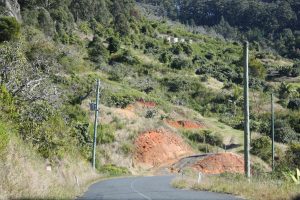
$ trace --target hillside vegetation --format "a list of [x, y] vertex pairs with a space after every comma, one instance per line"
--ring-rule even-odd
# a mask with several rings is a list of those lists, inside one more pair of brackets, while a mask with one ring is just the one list
[[156, 7], [156, 14], [163, 17], [167, 16], [174, 20], [178, 20], [183, 23], [192, 26], [205, 26], [209, 27], [226, 38], [235, 39], [247, 39], [252, 42], [258, 42], [266, 48], [271, 47], [277, 49], [280, 54], [292, 58], [300, 59], [300, 34], [299, 30], [300, 22], [300, 5], [299, 1], [295, 0], [280, 1], [274, 0], [187, 0], [139, 0], [137, 1], [157, 6]]
[[[139, 166], [134, 159], [136, 150], [135, 142], [139, 135], [148, 131], [163, 130], [177, 134], [191, 147], [194, 153], [229, 151], [241, 153], [243, 142], [243, 77], [242, 44], [240, 38], [248, 37], [250, 30], [264, 31], [261, 24], [250, 27], [237, 24], [232, 27], [226, 22], [230, 16], [234, 19], [240, 18], [229, 14], [220, 14], [220, 18], [229, 28], [237, 31], [240, 37], [233, 37], [229, 40], [209, 33], [202, 34], [196, 31], [197, 27], [192, 28], [165, 18], [150, 18], [145, 12], [149, 7], [130, 0], [50, 0], [18, 1], [5, 1], [20, 6], [20, 14], [23, 20], [17, 20], [9, 11], [5, 3], [0, 3], [0, 178], [5, 177], [0, 185], [0, 198], [71, 198], [80, 193], [86, 184], [101, 176], [114, 176], [149, 173], [148, 169]], [[258, 163], [271, 164], [270, 115], [270, 94], [274, 92], [276, 99], [276, 173], [272, 176], [279, 180], [287, 181], [282, 172], [289, 172], [300, 166], [300, 66], [297, 53], [297, 42], [289, 46], [282, 44], [289, 52], [276, 46], [277, 39], [267, 41], [264, 34], [261, 38], [250, 40], [250, 70], [252, 153], [257, 161], [253, 168], [259, 173], [265, 172], [268, 168]], [[101, 101], [97, 145], [97, 175], [90, 166], [92, 146], [93, 114], [89, 109], [89, 103], [95, 99], [95, 84], [98, 77], [101, 81]], [[282, 34], [281, 29], [290, 28], [292, 34], [296, 33], [296, 25], [277, 16], [278, 27], [263, 33]], [[162, 0], [162, 5], [172, 19], [178, 19], [185, 23], [187, 19], [193, 19], [190, 15], [173, 15], [172, 5]], [[208, 25], [217, 31], [221, 28], [219, 18], [206, 24], [195, 21], [195, 25]], [[203, 1], [191, 2], [186, 1], [185, 6], [194, 5], [197, 9]], [[197, 128], [188, 129], [185, 122], [197, 124]], [[274, 49], [265, 48], [268, 42], [274, 43]], [[289, 5], [296, 10], [297, 1], [291, 1]], [[175, 43], [168, 41], [169, 38], [178, 38], [179, 42]], [[259, 2], [264, 5], [278, 5], [274, 3]], [[16, 180], [13, 174], [17, 172], [21, 175]], [[52, 166], [52, 172], [46, 171], [47, 166]], [[66, 186], [69, 190], [61, 191], [61, 186]], [[42, 184], [36, 184], [38, 179], [43, 179]], [[262, 7], [271, 12], [271, 8]], [[180, 8], [183, 13], [185, 7]]]

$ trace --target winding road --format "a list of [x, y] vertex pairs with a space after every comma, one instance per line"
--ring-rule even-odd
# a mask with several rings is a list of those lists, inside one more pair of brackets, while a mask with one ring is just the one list
[[241, 199], [230, 195], [216, 193], [199, 191], [183, 190], [176, 189], [171, 187], [170, 183], [175, 176], [154, 176], [152, 177], [139, 177], [129, 178], [113, 179], [99, 182], [91, 186], [90, 186], [89, 190], [81, 197], [77, 199], [82, 200], [93, 199], [106, 200], [236, 200]]

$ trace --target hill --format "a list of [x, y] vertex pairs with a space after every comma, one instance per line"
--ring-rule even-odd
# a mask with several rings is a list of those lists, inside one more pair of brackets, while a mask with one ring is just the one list
[[246, 38], [252, 42], [258, 42], [266, 48], [274, 48], [282, 55], [287, 57], [299, 59], [300, 40], [299, 29], [300, 5], [297, 0], [284, 1], [268, 0], [255, 0], [251, 1], [245, 0], [218, 0], [214, 1], [208, 0], [191, 0], [175, 1], [165, 0], [161, 1], [151, 0], [139, 0], [136, 2], [141, 2], [156, 6], [155, 13], [163, 17], [167, 16], [174, 20], [178, 20], [183, 23], [192, 26], [205, 26], [215, 31], [225, 37], [231, 39], [240, 40]]
[[[0, 5], [0, 156], [0, 176], [4, 178], [0, 186], [0, 198], [72, 198], [83, 190], [88, 183], [97, 178], [105, 176], [134, 175], [154, 173], [169, 166], [183, 157], [202, 153], [214, 153], [228, 151], [240, 154], [243, 146], [242, 43], [236, 39], [225, 39], [207, 30], [202, 33], [198, 32], [202, 27], [191, 27], [165, 18], [151, 17], [146, 14], [148, 7], [131, 1], [115, 0], [65, 0], [31, 1], [1, 0]], [[299, 61], [290, 56], [284, 57], [264, 47], [264, 43], [258, 40], [250, 44], [250, 63], [252, 152], [254, 159], [254, 168], [259, 172], [268, 171], [271, 160], [270, 136], [270, 94], [274, 93], [276, 97], [276, 154], [278, 175], [283, 180], [282, 169], [293, 169], [300, 166], [299, 154], [300, 128]], [[97, 145], [97, 173], [93, 172], [89, 164], [91, 160], [93, 125], [93, 114], [89, 109], [89, 103], [95, 100], [95, 84], [98, 77], [101, 81], [101, 100]], [[61, 186], [67, 187], [67, 191], [62, 191]], [[15, 173], [21, 174], [16, 180]]]

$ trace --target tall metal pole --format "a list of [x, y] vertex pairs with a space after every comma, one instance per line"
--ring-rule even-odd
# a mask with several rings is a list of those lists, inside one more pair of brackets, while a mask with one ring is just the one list
[[98, 78], [97, 82], [96, 97], [96, 106], [95, 113], [94, 128], [94, 132], [93, 145], [93, 149], [92, 166], [95, 171], [96, 155], [97, 135], [98, 118], [99, 112], [99, 93], [100, 85], [100, 81]]
[[272, 142], [272, 169], [274, 172], [275, 168], [275, 141], [274, 143], [275, 137], [275, 133], [274, 129], [275, 131], [274, 124], [275, 119], [274, 114], [274, 97], [272, 93], [271, 95], [271, 111], [272, 115], [271, 120], [271, 126]]
[[250, 173], [250, 127], [249, 122], [250, 124], [249, 111], [249, 44], [246, 40], [244, 43], [244, 160], [245, 166], [244, 166], [246, 178], [250, 178], [251, 174]]

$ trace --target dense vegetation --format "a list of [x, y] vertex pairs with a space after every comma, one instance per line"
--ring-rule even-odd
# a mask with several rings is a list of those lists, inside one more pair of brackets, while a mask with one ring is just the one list
[[139, 0], [137, 1], [160, 6], [161, 13], [175, 20], [179, 20], [183, 23], [193, 26], [197, 25], [213, 27], [215, 31], [228, 38], [239, 39], [246, 38], [251, 41], [260, 42], [266, 46], [270, 46], [276, 48], [283, 55], [293, 58], [300, 58], [300, 34], [299, 30], [300, 24], [300, 4], [298, 0], [276, 1], [278, 0], [191, 0], [165, 0], [161, 1], [153, 0]]

